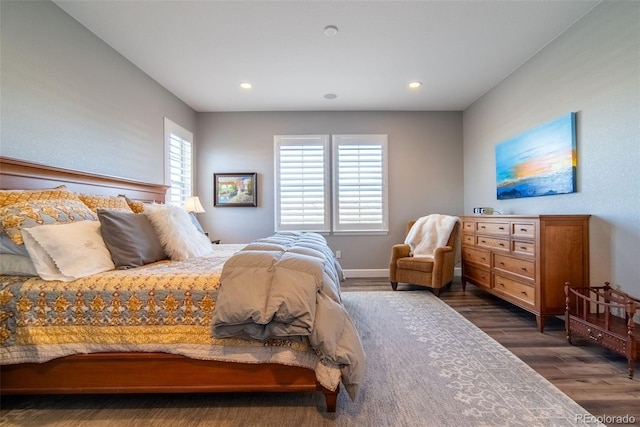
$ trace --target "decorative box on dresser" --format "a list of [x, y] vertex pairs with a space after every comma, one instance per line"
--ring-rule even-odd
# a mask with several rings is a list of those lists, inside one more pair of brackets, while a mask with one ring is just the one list
[[462, 286], [465, 291], [467, 281], [534, 314], [539, 331], [543, 332], [546, 317], [565, 314], [565, 303], [564, 284], [568, 282], [583, 286], [589, 286], [589, 215], [475, 215], [462, 217]]

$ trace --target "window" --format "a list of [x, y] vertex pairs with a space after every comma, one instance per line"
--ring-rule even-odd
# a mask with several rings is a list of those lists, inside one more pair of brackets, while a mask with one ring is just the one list
[[275, 157], [276, 230], [299, 230], [344, 233], [384, 233], [388, 231], [387, 182], [387, 135], [334, 135], [331, 152], [328, 135], [278, 135], [274, 137]]
[[324, 232], [330, 231], [329, 164], [328, 154], [329, 142], [328, 136], [324, 135], [280, 136], [276, 135], [274, 139], [275, 157], [276, 230], [300, 230]]
[[192, 150], [193, 134], [165, 117], [165, 135], [167, 159], [166, 174], [166, 182], [170, 187], [167, 202], [169, 204], [183, 206], [186, 198], [192, 195]]
[[379, 232], [388, 232], [387, 183], [387, 135], [333, 135], [333, 177], [334, 181], [333, 230], [337, 232], [352, 232], [356, 231]]

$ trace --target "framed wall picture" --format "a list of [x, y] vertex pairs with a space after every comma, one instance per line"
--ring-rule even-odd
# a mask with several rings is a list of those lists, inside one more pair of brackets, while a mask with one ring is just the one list
[[214, 173], [214, 207], [257, 207], [257, 173]]
[[572, 112], [548, 123], [528, 131], [496, 146], [496, 168], [497, 200], [571, 193], [576, 192], [576, 114]]

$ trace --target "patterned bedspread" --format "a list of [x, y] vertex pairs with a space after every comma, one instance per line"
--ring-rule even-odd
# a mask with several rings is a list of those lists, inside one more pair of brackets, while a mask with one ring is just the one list
[[223, 263], [245, 245], [215, 245], [215, 254], [185, 261], [162, 261], [133, 269], [109, 271], [69, 282], [47, 281], [36, 278], [0, 276], [0, 364], [37, 363], [72, 354], [117, 351], [173, 353], [197, 359], [257, 363], [270, 362], [315, 369], [320, 383], [330, 389], [335, 389], [341, 379], [338, 367], [322, 363], [310, 347], [307, 340], [286, 339], [261, 342], [230, 338], [226, 339], [215, 339], [211, 336], [213, 311], [215, 307]]

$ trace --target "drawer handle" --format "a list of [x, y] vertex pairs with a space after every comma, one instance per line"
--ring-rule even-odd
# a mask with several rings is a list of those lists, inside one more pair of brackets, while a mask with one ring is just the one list
[[486, 227], [487, 226], [481, 225], [480, 228], [485, 229]]
[[498, 263], [503, 266], [505, 265], [505, 263], [501, 261], [501, 262]]
[[482, 262], [483, 261], [486, 261], [486, 258], [485, 257], [481, 257]]
[[527, 292], [525, 291], [521, 291], [522, 294], [526, 296], [528, 296]]
[[599, 332], [597, 336], [593, 336], [592, 334], [592, 330], [591, 328], [587, 328], [588, 337], [593, 340], [596, 341], [600, 341], [603, 337], [604, 336], [600, 333]]
[[523, 246], [521, 246], [520, 249], [523, 250], [527, 250], [527, 247]]
[[521, 228], [520, 231], [525, 232], [529, 231], [525, 228]]
[[481, 240], [481, 243], [486, 243], [486, 241], [485, 240]]
[[527, 268], [525, 267], [521, 267], [521, 270], [526, 272], [527, 270]]
[[503, 247], [506, 245], [503, 243], [499, 243], [499, 246]]
[[504, 230], [505, 228], [501, 226], [502, 227], [498, 227], [499, 230]]

